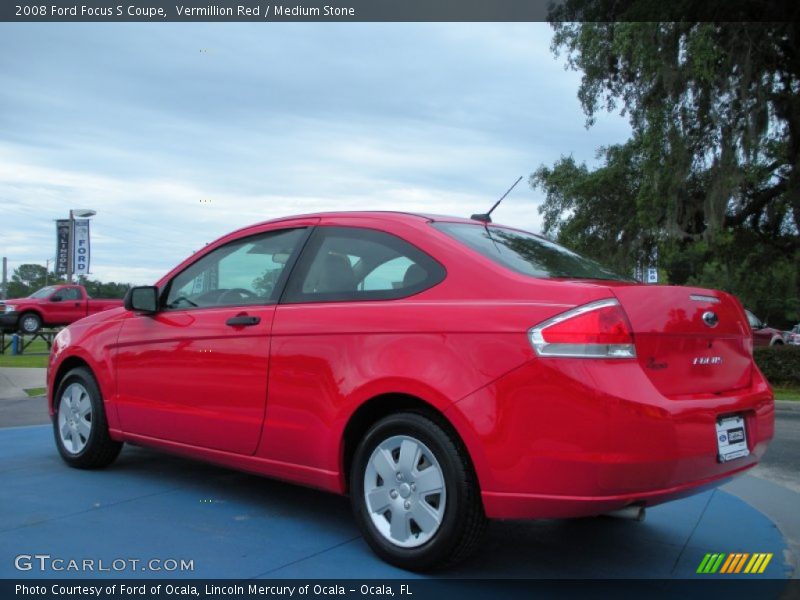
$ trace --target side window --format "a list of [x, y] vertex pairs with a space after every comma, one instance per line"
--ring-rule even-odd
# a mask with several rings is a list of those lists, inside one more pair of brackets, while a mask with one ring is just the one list
[[756, 329], [761, 329], [761, 323], [757, 317], [753, 313], [746, 309], [746, 315], [751, 328]]
[[396, 299], [412, 295], [435, 285], [443, 280], [446, 274], [444, 268], [430, 256], [396, 236], [375, 230], [349, 227], [318, 227], [288, 285], [283, 302], [304, 302], [378, 300]]
[[81, 300], [82, 298], [81, 294], [79, 289], [74, 287], [70, 287], [61, 289], [58, 293], [53, 295], [58, 297], [62, 299], [67, 301], [74, 300]]
[[414, 267], [416, 263], [406, 256], [399, 256], [399, 257], [389, 260], [379, 265], [368, 274], [362, 280], [359, 284], [359, 290], [364, 290], [368, 291], [401, 289], [406, 285], [414, 282], [406, 280], [406, 274], [411, 272], [411, 278], [417, 270]]
[[239, 240], [218, 248], [189, 266], [172, 280], [164, 304], [165, 309], [181, 310], [202, 307], [262, 305], [277, 301], [277, 282], [304, 235], [304, 229], [292, 229], [266, 233]]

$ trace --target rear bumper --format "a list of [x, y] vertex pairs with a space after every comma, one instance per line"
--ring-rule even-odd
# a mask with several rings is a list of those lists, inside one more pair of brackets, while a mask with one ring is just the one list
[[726, 483], [736, 476], [754, 467], [756, 463], [751, 463], [720, 476], [686, 483], [680, 486], [638, 493], [606, 496], [554, 496], [492, 492], [481, 492], [488, 516], [495, 518], [515, 519], [536, 518], [571, 518], [601, 514], [633, 505], [644, 506], [651, 506], [693, 495]]
[[[679, 400], [661, 396], [635, 361], [603, 361], [572, 359], [534, 360], [455, 404], [447, 413], [466, 442], [476, 468], [487, 515], [494, 518], [553, 518], [589, 516], [635, 504], [650, 506], [692, 494], [716, 486], [756, 465], [774, 432], [774, 404], [771, 390], [756, 368], [750, 388], [726, 395], [705, 394]], [[733, 414], [744, 414], [750, 455], [727, 463], [718, 462], [715, 423], [718, 417]]]

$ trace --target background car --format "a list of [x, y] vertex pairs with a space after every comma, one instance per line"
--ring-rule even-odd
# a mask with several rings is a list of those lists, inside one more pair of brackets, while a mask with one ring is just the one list
[[800, 324], [796, 324], [791, 330], [787, 331], [784, 337], [785, 343], [789, 345], [800, 345]]
[[771, 346], [784, 344], [784, 337], [781, 331], [774, 328], [769, 327], [757, 317], [749, 310], [745, 310], [750, 327], [752, 331], [754, 346]]
[[18, 331], [28, 334], [34, 334], [42, 328], [66, 325], [91, 314], [121, 306], [122, 299], [94, 299], [89, 297], [84, 286], [75, 284], [49, 286], [42, 288], [25, 298], [6, 300], [0, 313], [0, 327], [5, 331]]

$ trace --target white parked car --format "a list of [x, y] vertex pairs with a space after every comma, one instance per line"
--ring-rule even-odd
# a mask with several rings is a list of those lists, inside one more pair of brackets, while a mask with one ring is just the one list
[[796, 324], [791, 330], [786, 332], [784, 337], [786, 344], [791, 345], [795, 345], [800, 346], [800, 324]]

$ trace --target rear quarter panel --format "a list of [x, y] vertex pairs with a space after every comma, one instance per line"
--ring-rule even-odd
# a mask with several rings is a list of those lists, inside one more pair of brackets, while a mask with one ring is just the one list
[[329, 472], [338, 472], [340, 468], [342, 434], [351, 416], [362, 404], [373, 398], [388, 394], [403, 394], [420, 399], [442, 412], [455, 401], [530, 359], [533, 352], [515, 314], [534, 312], [530, 306], [503, 307], [504, 316], [492, 331], [471, 331], [461, 321], [469, 322], [469, 314], [476, 317], [486, 309], [472, 305], [455, 307], [442, 304], [341, 303], [337, 305], [299, 305], [278, 307], [273, 330], [268, 403], [259, 455], [272, 460], [302, 465]]

